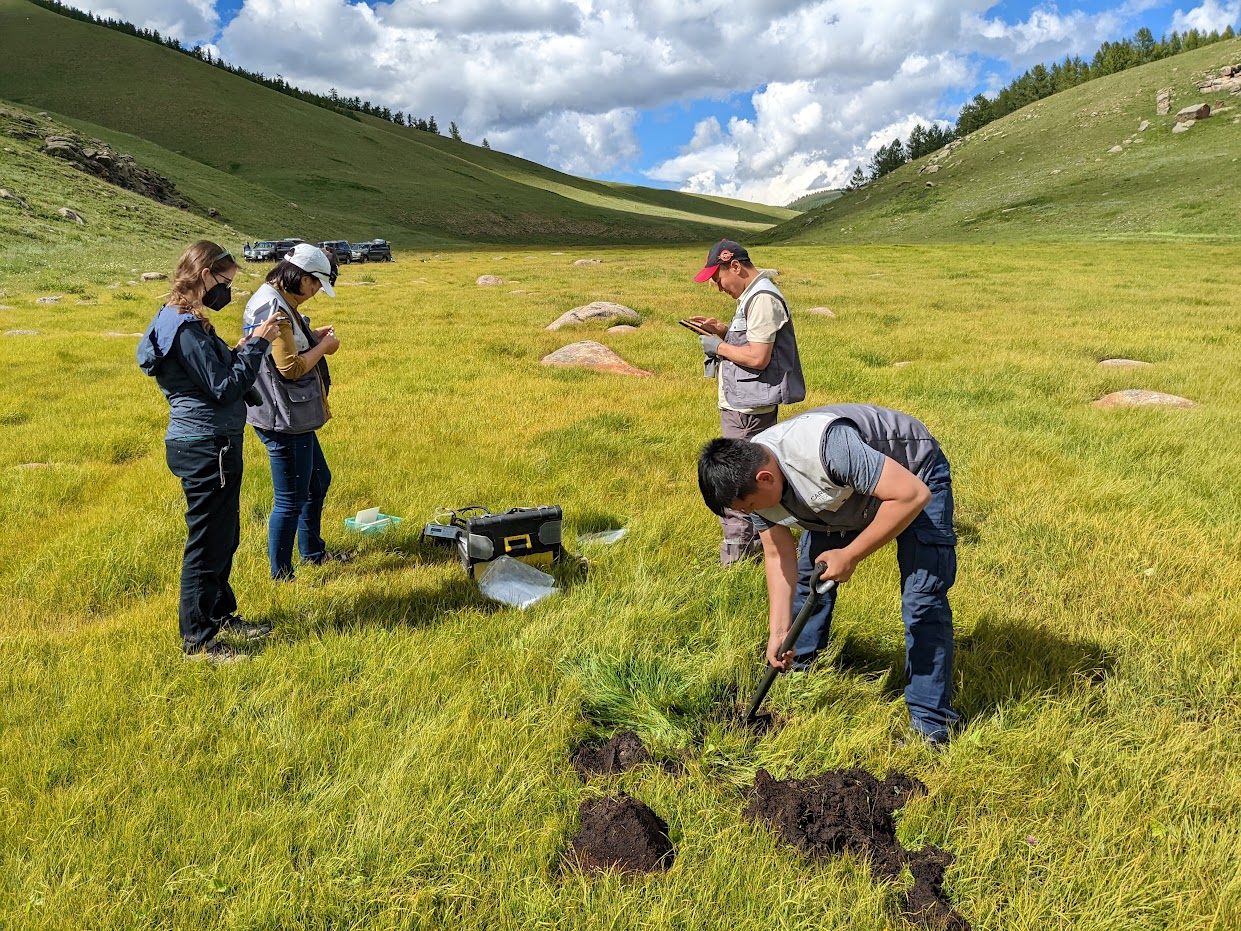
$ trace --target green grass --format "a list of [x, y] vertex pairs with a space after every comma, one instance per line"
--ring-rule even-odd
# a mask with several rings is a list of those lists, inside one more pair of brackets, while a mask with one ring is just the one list
[[152, 43], [58, 15], [20, 0], [0, 0], [0, 94], [33, 110], [46, 110], [171, 178], [202, 214], [212, 207], [245, 238], [367, 239], [381, 237], [406, 246], [470, 241], [534, 243], [699, 242], [756, 231], [793, 215], [783, 208], [579, 179], [519, 158], [364, 116], [354, 119], [288, 97]]
[[[770, 700], [789, 726], [757, 743], [715, 717], [757, 683], [766, 612], [761, 567], [720, 570], [716, 523], [697, 498], [694, 456], [717, 428], [713, 388], [699, 377], [699, 348], [674, 322], [692, 312], [726, 313], [727, 299], [688, 280], [701, 261], [698, 248], [597, 250], [604, 264], [581, 269], [544, 249], [450, 253], [423, 263], [403, 252], [395, 264], [345, 270], [336, 302], [317, 297], [307, 309], [340, 332], [331, 422], [321, 434], [335, 478], [325, 517], [330, 544], [345, 545], [342, 518], [369, 504], [407, 518], [392, 534], [359, 542], [359, 559], [279, 586], [266, 579], [265, 526], [272, 493], [263, 449], [247, 436], [242, 539], [233, 578], [245, 612], [278, 628], [247, 665], [212, 670], [180, 660], [174, 619], [183, 523], [181, 491], [162, 461], [166, 402], [133, 364], [134, 339], [100, 335], [141, 331], [158, 300], [159, 283], [112, 291], [59, 269], [94, 305], [34, 306], [39, 287], [7, 284], [0, 330], [37, 329], [42, 336], [0, 336], [0, 926], [25, 929], [414, 928], [899, 929], [901, 892], [848, 858], [815, 865], [741, 817], [745, 788], [761, 765], [784, 777], [846, 766], [914, 772], [931, 790], [898, 815], [904, 845], [939, 844], [958, 857], [947, 877], [954, 904], [980, 929], [1233, 929], [1241, 922], [1235, 814], [1241, 778], [1241, 605], [1235, 581], [1241, 569], [1241, 387], [1236, 358], [1241, 281], [1238, 247], [1167, 243], [973, 247], [766, 248], [755, 259], [775, 267], [795, 309], [827, 304], [838, 317], [798, 317], [812, 405], [847, 399], [892, 405], [922, 417], [942, 440], [955, 468], [961, 571], [953, 593], [958, 635], [957, 703], [969, 725], [946, 754], [899, 747], [902, 635], [892, 552], [867, 561], [842, 593], [826, 668], [777, 683]], [[455, 564], [417, 539], [434, 506], [480, 502], [496, 507], [557, 502], [566, 508], [568, 541], [580, 530], [628, 526], [621, 543], [593, 551], [585, 577], [561, 569], [564, 593], [523, 613], [484, 603]], [[564, 863], [580, 802], [622, 786], [670, 822], [678, 859], [668, 874], [642, 879], [582, 877]], [[681, 776], [650, 768], [583, 787], [567, 762], [577, 741], [633, 725], [661, 756], [687, 760]], [[540, 367], [540, 356], [576, 338], [601, 338], [655, 378], [633, 379]], [[542, 327], [572, 306], [617, 299], [644, 315], [640, 332], [616, 337], [595, 326], [549, 334]], [[1126, 386], [1173, 391], [1201, 402], [1195, 410], [1097, 411], [1090, 400]], [[1151, 360], [1154, 368], [1124, 372], [1095, 364], [1113, 354]], [[240, 306], [219, 315], [222, 333], [237, 336]], [[505, 276], [504, 287], [475, 287], [484, 272]]]
[[[863, 242], [1002, 242], [1039, 240], [1188, 238], [1223, 241], [1237, 240], [1236, 206], [1241, 196], [1241, 124], [1241, 98], [1224, 94], [1204, 98], [1195, 87], [1205, 71], [1217, 76], [1219, 65], [1241, 62], [1241, 38], [1089, 82], [1031, 105], [973, 133], [951, 155], [940, 154], [937, 173], [918, 173], [937, 156], [926, 157], [753, 239], [758, 242], [797, 244], [843, 244]], [[1203, 101], [1230, 109], [1197, 124], [1186, 134], [1172, 135], [1176, 111]], [[1156, 116], [1156, 95], [1161, 88], [1173, 88], [1172, 114]], [[1137, 132], [1143, 120], [1152, 124], [1145, 132]], [[1120, 144], [1122, 153], [1108, 152]]]

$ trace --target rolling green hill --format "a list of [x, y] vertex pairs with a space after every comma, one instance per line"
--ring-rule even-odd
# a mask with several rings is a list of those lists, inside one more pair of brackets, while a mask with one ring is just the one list
[[[1093, 81], [1045, 99], [1001, 119], [966, 137], [954, 148], [906, 165], [861, 189], [757, 236], [756, 241], [808, 244], [1151, 237], [1238, 238], [1237, 207], [1241, 199], [1241, 99], [1226, 93], [1203, 96], [1196, 88], [1205, 71], [1216, 75], [1220, 66], [1241, 61], [1241, 40], [1232, 40]], [[1177, 109], [1203, 101], [1225, 109], [1180, 135], [1171, 133]], [[1156, 94], [1165, 87], [1174, 92], [1170, 115], [1156, 115]]]
[[[281, 236], [360, 239], [381, 236], [401, 245], [463, 242], [586, 243], [706, 241], [728, 233], [751, 234], [796, 214], [787, 209], [579, 179], [519, 158], [362, 115], [355, 119], [296, 100], [161, 46], [95, 25], [62, 17], [22, 0], [0, 0], [0, 95], [30, 110], [48, 111], [88, 136], [99, 138], [173, 180], [200, 214], [211, 209], [248, 239]], [[7, 153], [0, 155], [0, 184], [7, 173]]]
[[839, 189], [831, 189], [804, 195], [792, 201], [788, 204], [789, 209], [804, 212], [834, 201], [843, 196], [847, 192]]

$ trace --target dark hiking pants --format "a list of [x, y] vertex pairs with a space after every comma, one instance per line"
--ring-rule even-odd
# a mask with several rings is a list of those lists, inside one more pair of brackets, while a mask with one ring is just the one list
[[237, 604], [229, 580], [234, 554], [240, 541], [239, 495], [243, 468], [241, 435], [192, 440], [166, 440], [166, 460], [171, 472], [180, 479], [186, 498], [187, 535], [180, 584], [179, 624], [183, 647], [188, 652], [200, 648], [217, 634], [220, 619], [236, 610]]

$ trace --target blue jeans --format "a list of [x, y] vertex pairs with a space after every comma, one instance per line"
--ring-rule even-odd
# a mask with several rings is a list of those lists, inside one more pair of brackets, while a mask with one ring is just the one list
[[[906, 631], [905, 698], [912, 727], [932, 740], [946, 740], [960, 716], [950, 708], [954, 650], [952, 611], [946, 594], [957, 578], [956, 538], [952, 527], [953, 499], [949, 464], [942, 455], [925, 479], [933, 497], [928, 505], [896, 539], [902, 590], [902, 614]], [[835, 533], [806, 531], [799, 542], [799, 578], [793, 609], [795, 616], [808, 596], [814, 558], [826, 550], [843, 548], [858, 536], [858, 531]], [[820, 603], [795, 645], [797, 657], [793, 668], [805, 669], [827, 644], [836, 596], [834, 589]]]
[[320, 533], [323, 506], [331, 481], [331, 475], [315, 433], [289, 434], [270, 432], [256, 428], [256, 432], [269, 452], [274, 494], [274, 502], [269, 522], [268, 546], [272, 577], [278, 579], [293, 578], [292, 555], [295, 537], [303, 562], [319, 563], [326, 557], [326, 547]]

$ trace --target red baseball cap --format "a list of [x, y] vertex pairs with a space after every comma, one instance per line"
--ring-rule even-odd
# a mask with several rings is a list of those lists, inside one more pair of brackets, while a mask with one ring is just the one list
[[748, 263], [750, 259], [747, 250], [737, 242], [725, 239], [713, 245], [708, 254], [705, 267], [695, 276], [694, 280], [699, 283], [709, 280], [715, 273], [718, 266], [737, 260]]

